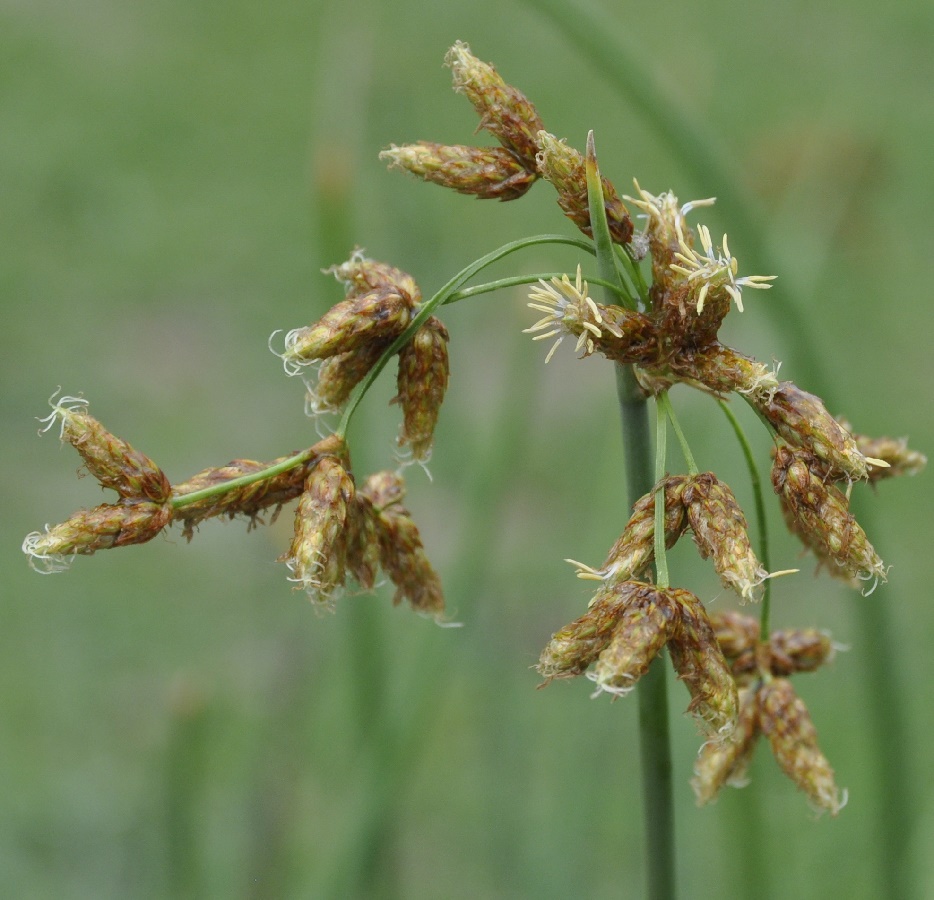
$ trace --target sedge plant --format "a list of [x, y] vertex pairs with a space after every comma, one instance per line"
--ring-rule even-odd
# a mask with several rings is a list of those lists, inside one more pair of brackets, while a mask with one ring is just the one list
[[[688, 222], [714, 198], [683, 203], [670, 191], [651, 193], [635, 181], [632, 195], [622, 194], [599, 170], [592, 132], [583, 153], [548, 131], [529, 99], [458, 41], [446, 56], [457, 92], [466, 95], [495, 144], [448, 145], [427, 141], [392, 146], [380, 154], [393, 168], [479, 199], [518, 200], [540, 180], [554, 189], [559, 207], [582, 235], [541, 234], [516, 240], [469, 264], [427, 299], [413, 275], [357, 251], [327, 271], [341, 283], [346, 297], [315, 321], [269, 338], [288, 376], [302, 376], [307, 384], [306, 411], [318, 424], [338, 420], [314, 445], [267, 462], [237, 458], [173, 484], [156, 463], [110, 432], [91, 415], [85, 398], [55, 394], [45, 424], [79, 452], [88, 471], [117, 498], [26, 536], [22, 547], [37, 572], [63, 571], [77, 556], [151, 540], [173, 526], [190, 541], [207, 519], [243, 517], [251, 527], [274, 519], [285, 505], [295, 501], [293, 538], [280, 557], [289, 579], [318, 610], [335, 610], [345, 589], [375, 591], [384, 577], [394, 586], [393, 601], [447, 625], [443, 578], [428, 559], [415, 521], [405, 506], [405, 466], [428, 464], [449, 378], [450, 333], [439, 317], [444, 307], [496, 290], [531, 284], [528, 304], [538, 317], [526, 329], [535, 341], [551, 342], [544, 362], [569, 344], [582, 360], [601, 355], [615, 363], [626, 456], [629, 517], [601, 563], [568, 562], [595, 588], [588, 606], [556, 626], [537, 663], [543, 685], [584, 675], [596, 696], [639, 695], [649, 895], [668, 898], [676, 893], [671, 764], [666, 693], [667, 660], [688, 692], [687, 709], [702, 737], [691, 786], [700, 805], [713, 801], [725, 786], [742, 786], [751, 756], [763, 738], [780, 767], [816, 810], [837, 816], [848, 798], [819, 745], [815, 725], [792, 680], [830, 661], [836, 648], [828, 634], [809, 626], [773, 631], [770, 626], [771, 578], [797, 570], [773, 571], [766, 529], [764, 480], [731, 404], [749, 404], [772, 439], [771, 483], [786, 524], [828, 574], [868, 593], [888, 576], [886, 566], [849, 508], [853, 486], [920, 471], [926, 459], [901, 440], [867, 437], [828, 412], [820, 398], [777, 376], [777, 370], [720, 342], [718, 330], [729, 312], [742, 310], [751, 292], [770, 288], [774, 275], [742, 275], [725, 233], [718, 242], [705, 226]], [[744, 449], [755, 498], [755, 540], [733, 491], [714, 471], [699, 469], [668, 396], [675, 384], [694, 389], [720, 405]], [[394, 360], [401, 419], [395, 467], [368, 475], [354, 471], [347, 428], [371, 385]], [[679, 586], [665, 554], [687, 534], [743, 609], [709, 612], [703, 599]], [[548, 244], [575, 246], [583, 260], [574, 274], [534, 273], [478, 283], [480, 272], [501, 259]], [[683, 452], [683, 471], [666, 470], [666, 445], [671, 434]]]

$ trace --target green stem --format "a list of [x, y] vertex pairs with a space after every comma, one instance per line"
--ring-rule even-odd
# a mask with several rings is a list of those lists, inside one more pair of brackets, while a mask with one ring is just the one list
[[694, 475], [698, 475], [698, 468], [688, 443], [679, 423], [669, 399], [667, 390], [657, 396], [656, 400], [667, 417], [670, 421], [673, 427], [688, 468], [689, 474]]
[[186, 494], [175, 496], [171, 499], [171, 505], [173, 509], [179, 509], [198, 501], [225, 493], [275, 476], [296, 467], [306, 463], [316, 455], [315, 448], [311, 447], [281, 461], [262, 470]]
[[667, 564], [665, 519], [666, 505], [666, 494], [662, 481], [665, 477], [667, 449], [667, 393], [663, 393], [656, 397], [656, 436], [654, 526], [654, 549], [656, 573], [656, 584], [662, 588], [668, 588], [670, 584]]
[[[563, 272], [550, 272], [504, 278], [459, 290], [450, 295], [444, 305], [450, 305], [464, 299], [513, 287], [531, 284], [536, 284], [540, 281], [547, 282], [554, 278], [560, 279], [567, 274]], [[620, 299], [628, 300], [628, 296], [618, 283], [612, 283], [598, 277], [588, 276], [586, 280], [589, 285], [596, 285], [614, 292]]]

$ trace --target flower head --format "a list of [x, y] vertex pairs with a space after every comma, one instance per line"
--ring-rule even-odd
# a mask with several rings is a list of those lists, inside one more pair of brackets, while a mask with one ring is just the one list
[[624, 196], [622, 198], [642, 210], [646, 219], [646, 231], [652, 239], [665, 244], [674, 242], [679, 244], [689, 232], [686, 222], [686, 215], [695, 208], [712, 206], [717, 198], [705, 198], [680, 204], [676, 196], [670, 190], [655, 196], [642, 188], [635, 178], [634, 183], [638, 197]]
[[680, 251], [674, 255], [681, 263], [671, 263], [670, 268], [686, 277], [688, 282], [702, 282], [697, 297], [697, 312], [702, 312], [708, 292], [712, 289], [722, 289], [727, 292], [742, 313], [742, 288], [768, 289], [771, 285], [766, 283], [778, 276], [748, 276], [737, 278], [738, 260], [730, 254], [726, 234], [724, 234], [721, 248], [715, 252], [708, 227], [700, 225], [698, 231], [704, 253], [698, 253], [685, 239], [683, 230], [678, 234]]
[[540, 280], [538, 284], [529, 294], [529, 307], [547, 314], [523, 333], [544, 332], [534, 336], [532, 340], [544, 340], [553, 337], [557, 338], [546, 357], [546, 364], [567, 335], [577, 336], [576, 352], [585, 349], [588, 355], [594, 352], [595, 347], [593, 339], [602, 337], [604, 328], [617, 337], [622, 337], [622, 333], [617, 326], [605, 319], [598, 306], [588, 295], [588, 283], [582, 279], [581, 269], [579, 265], [573, 285], [566, 273], [560, 280], [556, 277], [547, 282]]

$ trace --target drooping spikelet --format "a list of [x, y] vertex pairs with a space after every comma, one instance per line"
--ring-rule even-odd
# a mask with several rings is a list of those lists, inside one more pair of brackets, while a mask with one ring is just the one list
[[623, 610], [631, 597], [631, 590], [627, 583], [621, 583], [600, 591], [591, 603], [586, 613], [555, 633], [541, 654], [537, 670], [545, 679], [546, 684], [555, 678], [573, 677], [583, 673], [609, 644]]
[[[839, 416], [837, 420], [843, 429], [851, 433], [859, 451], [863, 456], [876, 462], [869, 470], [869, 480], [872, 484], [880, 480], [903, 475], [913, 475], [923, 470], [927, 462], [925, 455], [908, 447], [907, 438], [873, 437], [855, 433], [849, 422]], [[880, 461], [888, 465], [877, 465]]]
[[758, 725], [758, 701], [755, 687], [745, 687], [738, 694], [739, 709], [736, 726], [731, 734], [724, 739], [708, 740], [700, 749], [694, 769], [694, 778], [690, 781], [699, 806], [714, 801], [724, 786], [742, 787], [747, 784], [746, 773], [755, 749], [759, 734]]
[[705, 730], [713, 734], [728, 734], [734, 727], [738, 711], [737, 689], [728, 664], [718, 644], [714, 631], [702, 602], [694, 594], [682, 589], [668, 588], [663, 593], [679, 607], [680, 626], [668, 643], [672, 663], [680, 678], [686, 685], [692, 697], [688, 710]]
[[390, 345], [394, 338], [390, 337], [372, 341], [356, 349], [330, 357], [322, 362], [318, 370], [316, 384], [312, 387], [307, 381], [306, 406], [306, 414], [313, 415], [336, 411], [345, 403], [356, 385], [366, 376]]
[[621, 582], [639, 579], [654, 558], [655, 510], [656, 492], [663, 491], [665, 500], [665, 538], [666, 548], [670, 549], [682, 535], [687, 525], [686, 511], [682, 499], [682, 495], [687, 476], [667, 476], [653, 490], [635, 502], [632, 514], [623, 532], [614, 544], [602, 566], [597, 571], [579, 565], [581, 577], [597, 576], [604, 579], [611, 586]]
[[773, 486], [781, 501], [783, 512], [790, 529], [826, 564], [829, 573], [856, 585], [858, 581], [886, 581], [884, 564], [849, 510], [846, 496], [832, 484], [827, 483], [821, 461], [803, 451], [780, 447], [776, 449], [772, 475]]
[[54, 396], [50, 400], [53, 412], [41, 421], [47, 422], [46, 431], [60, 420], [60, 438], [71, 444], [83, 458], [86, 467], [102, 486], [115, 490], [122, 498], [136, 501], [141, 499], [163, 504], [169, 496], [171, 488], [166, 475], [151, 459], [108, 431], [99, 421], [88, 413], [86, 401], [79, 397], [59, 397]]
[[594, 670], [587, 675], [596, 683], [598, 692], [607, 692], [617, 696], [629, 693], [680, 624], [680, 611], [677, 605], [671, 602], [665, 592], [658, 590], [652, 585], [635, 582], [626, 582], [617, 585], [614, 591], [618, 597], [627, 597], [610, 641], [599, 654]]
[[33, 532], [26, 536], [22, 546], [23, 552], [27, 554], [34, 569], [45, 574], [65, 570], [76, 555], [90, 555], [100, 550], [147, 542], [155, 537], [168, 525], [172, 518], [172, 506], [147, 501], [135, 502], [126, 501], [116, 504], [104, 504], [90, 510], [79, 510], [66, 521], [51, 528], [47, 526], [45, 532]]
[[[558, 195], [558, 204], [568, 218], [587, 236], [592, 237], [584, 157], [581, 153], [545, 130], [538, 132], [539, 151], [537, 157], [538, 169], [543, 178], [553, 185]], [[627, 210], [615, 188], [606, 178], [601, 176], [601, 180], [607, 221], [612, 239], [619, 244], [627, 244], [632, 240], [633, 226]]]
[[[793, 382], [785, 381], [763, 401], [753, 395], [756, 406], [784, 440], [791, 445], [809, 451], [819, 462], [824, 474], [834, 479], [845, 478], [850, 481], [866, 479], [869, 473], [869, 464], [850, 433], [828, 413], [820, 398], [800, 389]], [[816, 461], [811, 464], [816, 468]]]
[[404, 598], [415, 611], [439, 621], [445, 612], [445, 602], [440, 578], [428, 559], [417, 527], [406, 509], [397, 503], [384, 508], [376, 518], [376, 530], [380, 551], [380, 560], [382, 567], [396, 587], [393, 604], [398, 605]]
[[292, 573], [292, 580], [306, 590], [311, 600], [327, 606], [335, 588], [344, 584], [346, 573], [347, 524], [348, 510], [355, 493], [353, 480], [349, 473], [349, 465], [346, 448], [341, 440], [332, 437], [333, 446], [330, 455], [320, 455], [310, 470], [296, 510], [294, 536], [288, 552], [281, 557]]
[[289, 374], [296, 374], [300, 367], [319, 360], [356, 350], [373, 342], [396, 337], [407, 327], [411, 318], [412, 308], [408, 299], [392, 288], [379, 288], [362, 295], [349, 298], [335, 305], [313, 325], [292, 330], [286, 334], [284, 351], [280, 355]]
[[398, 393], [395, 399], [401, 406], [403, 413], [403, 423], [398, 442], [400, 446], [409, 448], [415, 461], [425, 462], [430, 458], [434, 433], [449, 379], [448, 331], [440, 320], [432, 315], [400, 351], [397, 383]]
[[380, 289], [393, 290], [402, 295], [412, 307], [421, 302], [421, 292], [411, 275], [389, 264], [368, 258], [363, 249], [358, 247], [347, 261], [324, 270], [326, 274], [332, 274], [343, 285], [347, 298], [359, 297]]
[[394, 145], [380, 153], [380, 159], [388, 160], [390, 167], [401, 168], [429, 182], [483, 199], [514, 200], [524, 195], [537, 178], [536, 173], [525, 168], [512, 152], [502, 147], [478, 147], [462, 145], [447, 145], [424, 141], [400, 146]]
[[819, 748], [817, 741], [817, 733], [806, 706], [787, 679], [777, 678], [762, 685], [759, 691], [759, 722], [762, 733], [768, 738], [777, 762], [782, 770], [799, 788], [805, 792], [816, 809], [829, 811], [835, 817], [846, 802], [846, 792], [841, 793], [835, 782], [833, 770]]
[[768, 645], [770, 672], [776, 676], [786, 676], [796, 673], [813, 671], [831, 660], [835, 653], [835, 648], [829, 634], [816, 628], [804, 628], [802, 629], [788, 629], [776, 631], [771, 634]]
[[711, 558], [724, 586], [734, 589], [744, 601], [758, 599], [758, 589], [768, 574], [755, 556], [749, 540], [746, 520], [730, 488], [709, 471], [687, 479], [683, 492], [683, 500], [696, 545], [703, 558]]
[[493, 134], [502, 145], [514, 154], [517, 160], [531, 172], [535, 172], [535, 163], [538, 147], [537, 136], [544, 126], [534, 106], [523, 93], [505, 82], [492, 65], [481, 61], [474, 56], [465, 42], [457, 41], [445, 56], [445, 63], [451, 68], [455, 90], [466, 95], [480, 117], [480, 127]]

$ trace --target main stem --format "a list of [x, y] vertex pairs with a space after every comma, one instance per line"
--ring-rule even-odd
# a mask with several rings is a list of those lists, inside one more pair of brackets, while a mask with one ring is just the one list
[[[673, 793], [666, 669], [662, 658], [658, 656], [637, 685], [644, 812], [646, 838], [647, 896], [651, 900], [672, 900], [676, 895]], [[631, 505], [640, 497], [650, 492], [653, 486], [653, 454], [647, 402], [636, 382], [631, 366], [617, 365], [617, 386], [622, 422], [628, 498]]]

